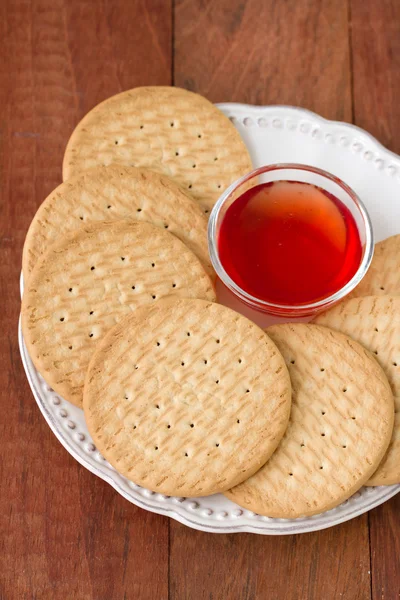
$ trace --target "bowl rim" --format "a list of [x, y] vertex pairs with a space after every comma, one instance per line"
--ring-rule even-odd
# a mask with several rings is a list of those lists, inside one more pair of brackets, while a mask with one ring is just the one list
[[[215, 204], [210, 214], [208, 225], [208, 244], [211, 261], [218, 277], [234, 294], [248, 305], [263, 312], [278, 315], [304, 316], [321, 310], [339, 301], [349, 294], [361, 281], [367, 272], [372, 260], [374, 252], [374, 238], [372, 224], [367, 209], [359, 197], [352, 188], [338, 177], [323, 169], [302, 163], [275, 163], [256, 168], [235, 181], [223, 192]], [[226, 202], [236, 190], [249, 180], [265, 173], [285, 169], [290, 169], [314, 173], [328, 179], [341, 187], [351, 198], [361, 215], [365, 230], [365, 241], [363, 257], [355, 274], [344, 286], [332, 294], [314, 302], [294, 305], [269, 302], [252, 295], [242, 288], [232, 279], [223, 266], [219, 256], [217, 234], [217, 226], [220, 213]]]

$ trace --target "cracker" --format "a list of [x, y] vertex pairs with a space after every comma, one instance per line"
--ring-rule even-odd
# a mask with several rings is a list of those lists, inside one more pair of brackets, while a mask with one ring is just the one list
[[207, 219], [196, 202], [168, 178], [148, 170], [118, 165], [112, 165], [108, 167], [99, 166], [70, 179], [56, 188], [46, 199], [39, 208], [30, 226], [25, 242], [23, 254], [23, 273], [26, 281], [40, 255], [61, 235], [78, 230], [89, 221], [103, 221], [129, 219], [145, 221], [166, 229], [184, 242], [199, 258], [210, 276], [214, 276], [208, 255], [207, 234]]
[[63, 180], [94, 166], [115, 163], [149, 168], [173, 179], [194, 197], [200, 204], [204, 211], [208, 213], [222, 192], [235, 180], [252, 170], [252, 163], [246, 147], [237, 130], [223, 113], [202, 96], [179, 88], [154, 86], [135, 88], [112, 97], [93, 108], [82, 120], [73, 132], [66, 148], [63, 165]]
[[400, 235], [395, 235], [380, 242], [375, 245], [374, 254], [369, 270], [361, 282], [352, 293], [351, 297], [369, 296], [378, 295], [400, 295]]
[[227, 497], [248, 509], [270, 517], [293, 518], [315, 514], [332, 508], [351, 496], [373, 473], [388, 447], [393, 427], [393, 400], [389, 384], [382, 369], [362, 346], [340, 333], [319, 326], [307, 324], [284, 324], [270, 327], [266, 330], [284, 357], [290, 373], [292, 385], [292, 410], [286, 434], [270, 460], [251, 478], [227, 493]]
[[391, 442], [387, 453], [379, 467], [366, 485], [387, 485], [400, 483], [400, 297], [380, 296], [372, 296], [346, 300], [316, 318], [315, 322], [328, 326], [333, 329], [341, 331], [360, 343], [372, 353], [385, 372], [392, 389], [395, 405], [395, 423]]
[[189, 496], [209, 495], [226, 489], [250, 476], [269, 458], [285, 431], [290, 411], [290, 380], [284, 361], [273, 343], [258, 326], [226, 307], [202, 300], [163, 299], [154, 305], [141, 308], [118, 325], [101, 341], [90, 363], [85, 383], [84, 408], [88, 428], [99, 450], [118, 471], [136, 483], [154, 491], [170, 495]]
[[29, 353], [36, 367], [49, 384], [66, 399], [81, 406], [84, 379], [88, 363], [96, 345], [103, 335], [123, 317], [138, 307], [148, 303], [153, 303], [163, 296], [171, 295], [202, 298], [213, 301], [215, 294], [212, 283], [196, 256], [177, 238], [168, 232], [148, 223], [131, 221], [116, 221], [108, 223], [91, 224], [53, 244], [40, 258], [29, 279], [24, 292], [22, 307], [22, 325], [24, 337]]

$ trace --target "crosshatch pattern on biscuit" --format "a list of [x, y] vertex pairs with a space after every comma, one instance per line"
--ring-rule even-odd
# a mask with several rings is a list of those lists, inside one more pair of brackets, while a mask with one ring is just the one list
[[388, 379], [393, 393], [395, 406], [395, 423], [391, 443], [386, 455], [367, 485], [388, 485], [400, 482], [400, 296], [367, 296], [346, 300], [316, 318], [315, 322], [343, 332], [360, 343], [369, 350], [376, 361], [380, 364]]
[[374, 254], [370, 268], [361, 282], [352, 293], [351, 297], [367, 296], [374, 295], [400, 295], [400, 234], [389, 237], [375, 245]]
[[199, 202], [204, 212], [208, 214], [221, 193], [234, 181], [252, 170], [252, 163], [246, 147], [237, 130], [222, 112], [202, 96], [179, 88], [169, 87], [143, 87], [130, 90], [109, 98], [90, 111], [77, 126], [68, 143], [64, 157], [63, 170], [64, 181], [77, 173], [100, 164], [107, 165], [115, 163], [149, 168], [170, 177]]
[[73, 232], [93, 221], [130, 219], [149, 222], [174, 234], [196, 254], [210, 275], [214, 275], [208, 255], [207, 234], [207, 219], [196, 202], [168, 178], [148, 170], [120, 165], [111, 165], [107, 167], [99, 166], [74, 177], [57, 187], [46, 199], [39, 208], [31, 224], [26, 237], [23, 254], [23, 271], [26, 282], [40, 255], [62, 235]]
[[89, 367], [84, 391], [84, 410], [89, 429], [98, 448], [117, 470], [135, 482], [149, 489], [170, 495], [196, 496], [209, 494], [229, 488], [234, 481], [242, 481], [260, 467], [271, 454], [284, 433], [290, 409], [290, 382], [285, 364], [276, 347], [261, 329], [240, 315], [223, 306], [198, 300], [169, 299], [138, 310], [110, 332], [98, 347]]
[[60, 394], [77, 405], [81, 405], [83, 382], [87, 366], [96, 344], [103, 335], [125, 315], [146, 303], [153, 303], [162, 297], [172, 295], [187, 297], [199, 297], [215, 301], [215, 292], [211, 281], [197, 258], [183, 243], [170, 233], [147, 223], [117, 221], [88, 226], [77, 233], [66, 237], [49, 249], [38, 262], [30, 278], [23, 297], [22, 320], [24, 338], [36, 367], [50, 385]]
[[366, 482], [376, 469], [388, 446], [393, 428], [394, 406], [389, 384], [383, 371], [367, 350], [347, 336], [324, 327], [302, 324], [288, 324], [269, 327], [267, 331], [284, 357], [290, 373], [292, 385], [292, 410], [287, 430], [278, 448], [263, 468], [250, 479], [227, 493], [228, 497], [246, 508], [271, 517], [293, 518], [315, 514], [334, 507], [349, 497]]

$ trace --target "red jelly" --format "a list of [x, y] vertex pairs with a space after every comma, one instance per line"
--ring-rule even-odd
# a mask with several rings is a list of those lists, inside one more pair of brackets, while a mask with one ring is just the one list
[[336, 197], [320, 188], [307, 183], [283, 181], [277, 181], [256, 186], [244, 193], [228, 208], [220, 227], [218, 245], [220, 260], [225, 270], [235, 283], [248, 293], [266, 302], [293, 306], [312, 303], [327, 297], [339, 290], [353, 277], [360, 265], [362, 254], [361, 240], [354, 218], [346, 206]]

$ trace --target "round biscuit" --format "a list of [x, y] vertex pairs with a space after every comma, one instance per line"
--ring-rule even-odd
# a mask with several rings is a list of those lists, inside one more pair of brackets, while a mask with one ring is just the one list
[[367, 296], [345, 300], [316, 318], [315, 322], [332, 328], [346, 334], [369, 350], [384, 370], [392, 389], [395, 406], [395, 422], [391, 442], [384, 458], [376, 471], [366, 485], [388, 485], [400, 483], [400, 297], [394, 296]]
[[107, 99], [92, 109], [77, 126], [71, 136], [65, 152], [63, 166], [63, 180], [67, 179], [76, 174], [94, 166], [116, 163], [128, 166], [146, 167], [170, 177], [199, 202], [205, 213], [209, 212], [222, 192], [235, 180], [252, 170], [252, 163], [246, 147], [238, 131], [224, 114], [204, 97], [180, 88], [152, 86], [135, 88]]
[[370, 267], [368, 271], [360, 283], [351, 294], [351, 297], [369, 296], [378, 295], [400, 295], [400, 234], [389, 237], [375, 245], [374, 254]]
[[292, 384], [292, 409], [287, 431], [272, 457], [254, 476], [228, 492], [226, 496], [245, 508], [270, 517], [293, 518], [312, 515], [335, 507], [352, 495], [368, 480], [378, 465], [388, 447], [393, 427], [394, 406], [390, 387], [383, 371], [367, 350], [343, 334], [320, 326], [308, 324], [284, 324], [270, 327], [266, 330], [284, 357], [289, 370]]
[[290, 381], [285, 362], [272, 341], [260, 328], [246, 318], [223, 306], [204, 301], [172, 298], [140, 309], [113, 328], [97, 347], [90, 363], [85, 383], [83, 406], [88, 428], [98, 449], [118, 471], [137, 484], [159, 493], [180, 496], [204, 496], [225, 490], [247, 478], [262, 466], [277, 446], [287, 426], [291, 400]]
[[63, 237], [41, 256], [30, 276], [23, 294], [22, 309], [22, 328], [25, 342], [35, 366], [50, 386], [67, 400], [81, 407], [84, 378], [89, 361], [96, 345], [103, 335], [123, 317], [138, 307], [169, 295], [215, 300], [215, 293], [212, 282], [197, 257], [175, 236], [149, 223], [133, 221], [114, 221], [83, 226], [79, 231]]
[[57, 187], [42, 203], [32, 221], [26, 237], [23, 253], [23, 272], [26, 282], [40, 255], [55, 241], [62, 235], [76, 231], [91, 221], [105, 221], [131, 219], [148, 222], [168, 230], [184, 242], [198, 257], [210, 276], [214, 276], [208, 255], [207, 234], [207, 220], [198, 204], [178, 186], [168, 178], [149, 170], [119, 165], [95, 167], [66, 181]]

